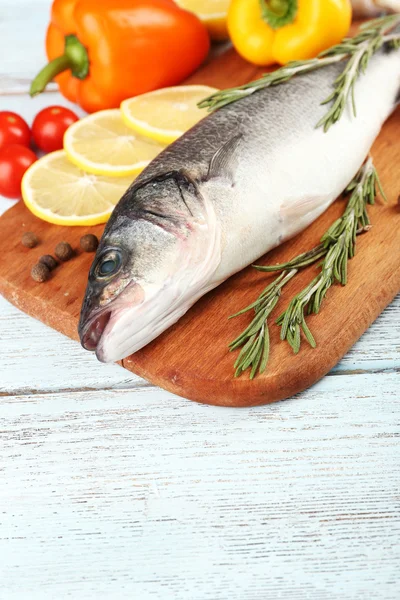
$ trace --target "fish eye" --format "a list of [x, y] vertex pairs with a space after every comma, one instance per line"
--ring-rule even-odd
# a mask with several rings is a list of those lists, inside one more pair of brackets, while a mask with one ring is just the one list
[[122, 257], [120, 251], [114, 249], [109, 251], [101, 257], [96, 267], [96, 275], [99, 277], [107, 277], [113, 275], [117, 273], [121, 266], [122, 262]]

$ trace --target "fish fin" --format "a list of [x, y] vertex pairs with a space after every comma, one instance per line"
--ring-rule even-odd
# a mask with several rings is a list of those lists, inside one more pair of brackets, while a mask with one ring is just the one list
[[281, 216], [285, 218], [296, 219], [300, 219], [305, 215], [311, 213], [315, 210], [320, 207], [324, 204], [323, 198], [319, 196], [313, 196], [315, 197], [301, 198], [297, 200], [290, 199], [286, 200], [281, 204], [280, 209]]
[[229, 179], [233, 179], [235, 170], [235, 160], [234, 153], [244, 135], [240, 133], [231, 138], [218, 149], [211, 159], [208, 170], [207, 179], [208, 180], [214, 177], [228, 177]]

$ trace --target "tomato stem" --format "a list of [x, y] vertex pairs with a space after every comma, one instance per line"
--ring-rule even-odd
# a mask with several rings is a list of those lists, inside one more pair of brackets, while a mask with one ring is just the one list
[[296, 18], [298, 11], [298, 0], [260, 0], [261, 12], [262, 19], [268, 23], [272, 29], [278, 29], [292, 23]]
[[64, 54], [50, 61], [38, 74], [31, 83], [30, 92], [31, 98], [44, 91], [48, 83], [52, 81], [57, 75], [69, 69], [74, 77], [81, 79], [85, 79], [89, 72], [89, 61], [87, 49], [81, 43], [75, 35], [69, 35], [65, 37], [65, 45]]

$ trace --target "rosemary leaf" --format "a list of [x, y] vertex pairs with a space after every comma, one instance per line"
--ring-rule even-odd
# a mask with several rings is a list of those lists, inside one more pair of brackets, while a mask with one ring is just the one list
[[260, 373], [263, 373], [265, 370], [269, 359], [270, 347], [270, 339], [269, 330], [268, 326], [266, 322], [262, 331], [261, 332], [261, 336], [265, 337], [264, 338], [264, 345], [262, 359], [259, 368]]
[[312, 334], [312, 333], [308, 327], [305, 320], [303, 320], [302, 325], [303, 332], [306, 338], [306, 339], [312, 348], [315, 348], [316, 346], [316, 342]]

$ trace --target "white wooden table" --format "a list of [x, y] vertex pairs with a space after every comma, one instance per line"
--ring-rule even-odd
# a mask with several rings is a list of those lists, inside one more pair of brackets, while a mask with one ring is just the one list
[[[238, 410], [201, 406], [166, 393], [115, 365], [104, 366], [74, 343], [22, 313], [0, 298], [0, 599], [91, 599], [256, 600], [307, 599], [397, 600], [400, 596], [399, 435], [400, 403], [400, 300], [392, 304], [329, 376], [299, 397], [270, 406]], [[49, 0], [0, 0], [0, 110], [11, 108], [30, 120], [41, 106], [65, 101], [53, 92], [31, 101], [25, 93], [28, 81], [44, 61], [43, 42]], [[11, 204], [2, 199], [2, 211]]]

